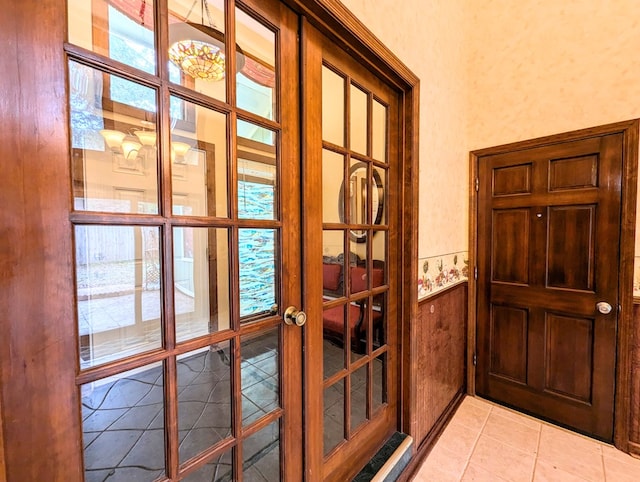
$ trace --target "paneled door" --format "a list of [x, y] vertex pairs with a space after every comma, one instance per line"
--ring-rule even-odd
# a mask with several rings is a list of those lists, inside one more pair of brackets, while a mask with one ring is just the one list
[[350, 480], [398, 427], [398, 287], [397, 282], [402, 246], [398, 246], [399, 217], [397, 192], [399, 163], [398, 94], [335, 44], [329, 41], [304, 22], [302, 32], [303, 90], [303, 131], [304, 271], [304, 302], [308, 316], [305, 332], [305, 414], [307, 453], [306, 475], [308, 480]]
[[617, 327], [619, 297], [618, 276], [621, 204], [622, 134], [610, 134], [479, 158], [478, 245], [477, 394], [517, 408], [606, 441], [612, 441]]
[[301, 329], [283, 320], [287, 306], [300, 307], [300, 179], [297, 16], [281, 3], [269, 0], [235, 2], [231, 0], [141, 2], [69, 0], [67, 56], [69, 121], [73, 189], [72, 232], [74, 243], [77, 330], [76, 383], [80, 401], [84, 481], [182, 480], [187, 481], [255, 481], [302, 480]]

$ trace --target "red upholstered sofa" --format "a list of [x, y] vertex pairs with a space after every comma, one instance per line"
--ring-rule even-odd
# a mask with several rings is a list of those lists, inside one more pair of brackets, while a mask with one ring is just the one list
[[[361, 354], [366, 348], [366, 331], [368, 326], [366, 298], [326, 309], [323, 313], [323, 329], [324, 337], [340, 344], [344, 344], [345, 330], [345, 311], [347, 311], [347, 320], [352, 348]], [[346, 296], [341, 264], [324, 263], [323, 268], [323, 284], [325, 300]], [[350, 293], [355, 294], [369, 289], [366, 268], [359, 266], [349, 266]], [[384, 268], [376, 267], [372, 271], [372, 288], [384, 285]], [[374, 328], [382, 320], [383, 315], [380, 304], [373, 312]], [[373, 266], [381, 266], [379, 262]]]

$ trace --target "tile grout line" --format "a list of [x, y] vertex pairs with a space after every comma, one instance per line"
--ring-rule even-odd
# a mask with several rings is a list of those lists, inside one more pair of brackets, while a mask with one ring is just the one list
[[487, 414], [482, 426], [479, 430], [475, 440], [468, 457], [464, 466], [461, 474], [459, 480], [461, 482], [464, 477], [469, 465], [471, 459], [475, 450], [479, 440], [486, 425], [493, 409], [493, 406], [490, 406]]
[[601, 444], [599, 444], [599, 446], [601, 454], [601, 461], [602, 465], [603, 477], [604, 482], [608, 481], [607, 480], [607, 475], [605, 462], [604, 458], [604, 454], [603, 445]]
[[532, 482], [535, 480], [536, 471], [540, 449], [541, 441], [542, 430], [543, 426], [541, 422], [539, 425], [538, 432], [538, 438], [535, 456], [534, 459], [533, 470], [532, 474], [531, 479]]

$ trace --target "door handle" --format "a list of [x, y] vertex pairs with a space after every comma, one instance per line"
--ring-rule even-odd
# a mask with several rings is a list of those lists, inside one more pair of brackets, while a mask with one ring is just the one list
[[300, 327], [306, 323], [307, 317], [306, 312], [299, 310], [293, 306], [289, 306], [284, 313], [284, 320], [287, 325], [292, 325], [294, 324]]
[[608, 303], [604, 301], [603, 301], [596, 303], [596, 307], [598, 311], [602, 314], [609, 314], [612, 310], [612, 306]]

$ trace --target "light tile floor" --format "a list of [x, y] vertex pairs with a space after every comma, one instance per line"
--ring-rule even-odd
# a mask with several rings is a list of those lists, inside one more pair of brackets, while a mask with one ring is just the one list
[[640, 482], [640, 461], [608, 445], [478, 398], [466, 397], [414, 478], [415, 482], [501, 481], [570, 482], [588, 481], [595, 482]]

